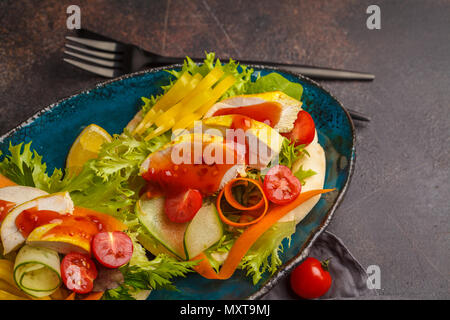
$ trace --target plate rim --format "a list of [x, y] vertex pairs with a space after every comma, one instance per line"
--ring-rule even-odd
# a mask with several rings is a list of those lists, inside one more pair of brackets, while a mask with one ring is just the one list
[[[341, 190], [328, 211], [326, 216], [317, 230], [311, 233], [306, 241], [299, 251], [299, 253], [285, 263], [254, 293], [242, 299], [253, 300], [262, 298], [266, 294], [281, 280], [285, 277], [308, 256], [310, 249], [315, 241], [327, 227], [331, 221], [335, 212], [340, 205], [346, 193], [354, 172], [356, 157], [356, 130], [352, 118], [341, 102], [331, 93], [321, 85], [315, 81], [301, 74], [286, 70], [281, 67], [277, 67], [260, 64], [244, 64], [250, 68], [263, 69], [276, 71], [288, 74], [317, 87], [330, 96], [344, 112], [350, 125], [352, 139], [351, 152], [351, 157], [349, 163], [349, 173]], [[83, 94], [88, 94], [90, 91], [104, 87], [112, 83], [143, 75], [182, 67], [184, 65], [179, 63], [159, 67], [149, 68], [135, 72], [122, 75], [118, 77], [99, 82], [92, 87], [87, 89], [81, 89], [70, 95], [60, 99], [53, 103], [42, 108], [27, 119], [0, 136], [0, 143], [2, 143], [17, 131], [26, 126], [45, 113], [50, 111], [58, 105], [76, 96]]]

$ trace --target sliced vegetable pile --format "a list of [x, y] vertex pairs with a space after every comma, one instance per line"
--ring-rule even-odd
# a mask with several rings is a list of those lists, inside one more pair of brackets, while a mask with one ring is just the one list
[[[274, 73], [252, 79], [254, 71], [231, 60], [223, 64], [210, 52], [201, 67], [188, 58], [181, 69], [170, 71], [171, 81], [158, 96], [143, 98], [144, 105], [122, 134], [112, 136], [96, 125], [89, 125], [75, 141], [68, 156], [66, 170], [56, 170], [49, 176], [41, 156], [31, 150], [30, 144], [11, 146], [0, 164], [0, 231], [4, 257], [0, 261], [0, 299], [129, 299], [146, 298], [150, 291], [164, 288], [173, 289], [172, 279], [194, 271], [209, 279], [229, 279], [239, 267], [257, 283], [267, 271], [273, 273], [281, 264], [282, 241], [294, 234], [296, 221], [279, 222], [292, 210], [330, 190], [319, 188], [302, 191], [303, 187], [316, 172], [300, 165], [308, 155], [308, 146], [317, 142], [313, 118], [301, 107], [302, 86]], [[245, 133], [244, 139], [222, 135], [230, 129], [241, 130]], [[196, 121], [215, 132], [191, 133]], [[220, 151], [231, 163], [218, 163], [215, 152]], [[187, 162], [175, 163], [173, 157], [175, 150]], [[255, 142], [266, 149], [251, 153]], [[202, 152], [200, 159], [196, 153], [196, 145]], [[213, 148], [208, 157], [204, 154]]]
[[[47, 298], [54, 295], [58, 291], [57, 296], [61, 297], [69, 294], [60, 286], [78, 294], [87, 294], [93, 292], [94, 282], [98, 274], [97, 268], [118, 268], [129, 263], [134, 249], [131, 238], [121, 230], [127, 230], [126, 225], [110, 215], [79, 207], [75, 207], [68, 193], [64, 192], [49, 195], [42, 191], [31, 187], [17, 186], [7, 186], [0, 189], [0, 196], [7, 197], [11, 200], [15, 199], [13, 208], [3, 207], [8, 213], [1, 222], [0, 232], [3, 248], [3, 253], [5, 258], [0, 266], [4, 272], [0, 273], [2, 280], [12, 285], [8, 292], [18, 298]], [[96, 295], [99, 299], [104, 290], [96, 290]], [[17, 290], [11, 288], [20, 289], [24, 294], [17, 295]], [[14, 260], [14, 266], [11, 271], [10, 263]], [[36, 194], [44, 193], [33, 199]], [[91, 253], [95, 258], [95, 262], [91, 257]], [[15, 282], [9, 281], [11, 276]]]

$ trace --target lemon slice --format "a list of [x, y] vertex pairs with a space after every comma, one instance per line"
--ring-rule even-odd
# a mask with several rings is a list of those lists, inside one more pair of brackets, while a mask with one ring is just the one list
[[91, 124], [84, 129], [77, 138], [73, 144], [69, 152], [66, 163], [66, 166], [71, 174], [78, 174], [82, 169], [84, 163], [91, 159], [97, 158], [98, 154], [103, 143], [112, 141], [112, 137], [107, 131], [95, 124]]

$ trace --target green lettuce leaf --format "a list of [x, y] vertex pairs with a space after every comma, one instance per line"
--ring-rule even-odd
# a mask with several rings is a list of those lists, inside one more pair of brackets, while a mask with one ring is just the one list
[[114, 135], [112, 142], [103, 144], [99, 153], [98, 158], [93, 161], [91, 167], [97, 176], [101, 177], [105, 181], [109, 180], [110, 178], [118, 175], [127, 181], [130, 177], [137, 175], [140, 165], [149, 154], [159, 149], [167, 143], [170, 142], [170, 134], [168, 133], [162, 135], [148, 141], [139, 140], [134, 137], [128, 132], [124, 132], [122, 135]]
[[306, 170], [303, 169], [303, 166], [300, 166], [300, 167], [294, 174], [298, 179], [301, 183], [303, 185], [305, 185], [306, 181], [304, 180], [318, 173], [310, 169]]
[[295, 231], [296, 225], [294, 221], [289, 222], [279, 222], [266, 231], [253, 245], [242, 260], [239, 267], [246, 271], [246, 276], [252, 276], [253, 284], [257, 284], [261, 280], [264, 273], [268, 272], [272, 274], [282, 265], [282, 261], [280, 255], [283, 251], [283, 246], [282, 241], [287, 238], [290, 240], [291, 236]]
[[247, 93], [260, 93], [274, 91], [281, 91], [295, 99], [300, 101], [302, 96], [303, 90], [302, 85], [290, 81], [285, 78], [281, 75], [275, 72], [259, 78], [253, 83], [248, 87]]
[[226, 232], [218, 242], [209, 248], [204, 252], [209, 261], [211, 265], [215, 270], [217, 272], [219, 272], [220, 267], [223, 262], [223, 259], [219, 259], [222, 255], [228, 253], [233, 245], [236, 239], [234, 235], [228, 232]]
[[[305, 156], [310, 156], [307, 150], [305, 149], [306, 145], [301, 145], [295, 146], [295, 144], [290, 142], [288, 139], [284, 139], [281, 150], [278, 157], [279, 164], [284, 165], [292, 169], [295, 162]], [[304, 180], [318, 173], [310, 169], [306, 170], [303, 169], [303, 166], [300, 167], [294, 174], [298, 179], [303, 186], [307, 182]]]
[[[19, 185], [34, 187], [38, 188], [50, 193], [54, 192], [57, 190], [63, 174], [62, 170], [55, 169], [52, 175], [48, 177], [46, 163], [42, 162], [42, 157], [35, 151], [31, 151], [31, 142], [26, 144], [22, 143], [13, 146], [10, 142], [8, 150], [10, 154], [9, 155], [5, 155], [0, 163], [0, 173]], [[1, 151], [0, 156], [2, 156]]]
[[278, 156], [278, 161], [280, 165], [284, 165], [291, 169], [292, 169], [293, 164], [298, 160], [304, 156], [309, 156], [309, 154], [305, 149], [306, 145], [301, 145], [295, 146], [295, 143], [285, 138], [284, 138], [280, 152]]
[[198, 262], [186, 261], [179, 261], [174, 258], [164, 254], [160, 254], [153, 259], [149, 261], [145, 250], [137, 240], [138, 232], [128, 233], [133, 241], [134, 250], [132, 258], [128, 264], [120, 268], [124, 276], [124, 282], [117, 288], [106, 291], [103, 299], [110, 300], [134, 300], [133, 294], [141, 290], [156, 290], [161, 289], [176, 290], [175, 286], [171, 283], [174, 277], [185, 277], [188, 272], [193, 272], [192, 267]]
[[80, 174], [74, 177], [66, 178], [60, 185], [61, 190], [69, 191], [73, 200], [76, 205], [85, 207], [113, 215], [122, 220], [127, 219], [121, 209], [131, 208], [139, 197], [136, 191], [141, 189], [144, 184], [144, 180], [138, 176], [139, 166], [149, 154], [157, 150], [171, 140], [168, 134], [157, 137], [149, 141], [138, 140], [125, 131], [122, 135], [114, 135], [112, 142], [103, 144], [99, 153], [98, 158], [90, 160], [85, 164]]

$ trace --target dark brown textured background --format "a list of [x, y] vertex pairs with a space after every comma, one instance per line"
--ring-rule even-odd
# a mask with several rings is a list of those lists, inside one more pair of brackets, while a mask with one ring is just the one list
[[[214, 51], [220, 56], [290, 62], [368, 71], [377, 74], [375, 82], [320, 82], [346, 106], [370, 115], [373, 122], [357, 127], [357, 153], [356, 170], [345, 200], [337, 212], [329, 230], [339, 236], [365, 267], [375, 264], [381, 267], [381, 294], [387, 296], [418, 298], [449, 298], [450, 252], [449, 222], [450, 208], [450, 114], [450, 1], [439, 0], [379, 1], [322, 0], [305, 1], [222, 1], [218, 0], [188, 1], [177, 0], [165, 1], [72, 1], [51, 0], [47, 1], [0, 1], [0, 135], [6, 132], [48, 104], [93, 85], [103, 79], [62, 63], [64, 38], [69, 32], [66, 28], [66, 7], [71, 4], [80, 5], [82, 14], [82, 26], [113, 38], [133, 43], [153, 52], [175, 56], [201, 56], [205, 50]], [[381, 7], [382, 30], [366, 29], [366, 7], [376, 3]]]

